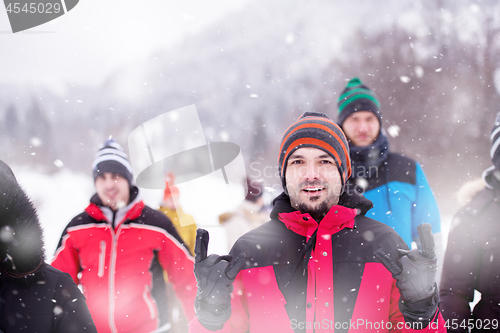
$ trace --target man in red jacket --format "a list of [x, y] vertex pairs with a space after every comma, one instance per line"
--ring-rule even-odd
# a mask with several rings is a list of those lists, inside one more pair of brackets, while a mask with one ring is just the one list
[[[167, 271], [169, 280], [183, 305], [186, 316], [190, 319], [194, 316], [193, 303], [196, 292], [195, 278], [193, 272], [193, 260], [172, 224], [165, 215], [145, 205], [138, 197], [138, 188], [133, 185], [132, 169], [128, 157], [118, 143], [109, 138], [96, 154], [92, 167], [97, 193], [90, 199], [90, 205], [67, 225], [63, 232], [52, 263], [54, 267], [70, 274], [75, 282], [82, 285], [87, 302], [98, 332], [166, 332], [170, 324], [162, 322], [165, 312], [161, 311], [166, 301], [164, 283], [162, 275], [163, 269]], [[155, 296], [155, 285], [158, 289]]]
[[191, 322], [190, 330], [197, 333], [210, 331], [263, 333], [334, 332], [445, 332], [444, 322], [438, 310], [438, 293], [435, 281], [436, 259], [430, 225], [419, 229], [424, 253], [417, 250], [408, 251], [407, 245], [391, 227], [363, 216], [372, 206], [370, 201], [353, 193], [346, 193], [344, 189], [351, 172], [348, 144], [343, 131], [323, 113], [306, 112], [284, 133], [280, 148], [279, 167], [284, 192], [275, 199], [270, 221], [240, 237], [233, 247], [229, 256], [207, 255], [208, 233], [199, 228], [195, 252], [195, 274], [199, 285], [195, 302], [196, 318]]

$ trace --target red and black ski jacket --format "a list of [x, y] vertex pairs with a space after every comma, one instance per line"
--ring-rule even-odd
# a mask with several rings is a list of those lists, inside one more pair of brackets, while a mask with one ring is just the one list
[[[273, 332], [287, 333], [309, 332], [396, 332], [411, 331], [398, 308], [400, 294], [392, 275], [374, 256], [374, 252], [381, 248], [398, 259], [398, 249], [407, 249], [407, 245], [391, 227], [363, 216], [372, 203], [361, 197], [351, 198], [343, 195], [343, 200], [353, 200], [357, 201], [333, 206], [319, 224], [308, 214], [303, 214], [291, 207], [288, 196], [282, 194], [275, 199], [270, 221], [242, 236], [230, 250], [234, 258], [243, 250], [248, 258], [246, 266], [235, 278], [232, 300], [232, 316], [223, 328], [223, 332], [248, 332], [252, 333]], [[436, 321], [419, 332], [446, 332], [442, 318], [436, 313]], [[191, 322], [191, 332], [207, 332], [196, 319]], [[358, 216], [358, 208], [363, 212]]]
[[69, 223], [62, 234], [52, 265], [57, 268], [70, 274], [75, 282], [82, 285], [89, 309], [99, 332], [152, 332], [160, 326], [160, 310], [165, 300], [153, 297], [153, 279], [162, 277], [163, 269], [168, 273], [169, 280], [182, 303], [187, 317], [191, 319], [194, 315], [194, 298], [196, 294], [196, 285], [193, 269], [194, 260], [184, 246], [173, 225], [164, 214], [149, 207], [137, 199], [137, 190], [132, 193], [130, 204], [114, 212], [107, 207], [103, 207], [98, 197], [94, 195], [89, 206]]

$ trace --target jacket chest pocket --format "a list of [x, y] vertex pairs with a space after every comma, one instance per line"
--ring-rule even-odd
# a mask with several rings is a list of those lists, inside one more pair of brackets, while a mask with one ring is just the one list
[[101, 240], [99, 247], [98, 267], [98, 277], [103, 277], [104, 275], [105, 266], [106, 252], [106, 242], [103, 240]]

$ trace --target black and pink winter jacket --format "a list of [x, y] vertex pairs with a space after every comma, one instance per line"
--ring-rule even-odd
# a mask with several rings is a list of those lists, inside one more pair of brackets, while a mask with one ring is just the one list
[[[363, 198], [357, 197], [354, 203], [349, 201], [349, 196], [343, 196], [343, 205], [333, 206], [319, 224], [308, 214], [292, 209], [288, 195], [282, 194], [275, 199], [270, 221], [244, 235], [236, 242], [231, 251], [233, 257], [244, 251], [248, 259], [246, 267], [236, 276], [232, 298], [232, 316], [220, 332], [280, 333], [315, 332], [396, 332], [411, 331], [398, 308], [400, 294], [392, 275], [374, 256], [374, 252], [381, 248], [398, 259], [397, 249], [407, 249], [407, 245], [392, 228], [364, 216], [371, 203]], [[438, 314], [427, 328], [418, 331], [422, 333], [446, 331], [442, 317]], [[190, 327], [190, 332], [209, 332], [194, 318]]]

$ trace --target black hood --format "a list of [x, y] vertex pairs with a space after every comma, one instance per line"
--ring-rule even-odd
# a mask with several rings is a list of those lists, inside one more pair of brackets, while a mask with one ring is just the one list
[[[359, 210], [359, 215], [364, 215], [373, 207], [373, 203], [367, 199], [363, 196], [354, 192], [350, 193], [344, 192], [339, 199], [338, 205], [344, 206], [348, 208], [355, 208]], [[271, 219], [278, 219], [278, 214], [283, 213], [288, 213], [296, 211], [291, 205], [289, 196], [283, 192], [273, 200], [273, 208], [270, 214]]]
[[36, 211], [32, 203], [26, 194], [19, 185], [12, 171], [9, 166], [0, 160], [0, 268], [9, 275], [16, 276], [26, 275], [35, 271], [45, 261], [44, 251], [43, 234]]

